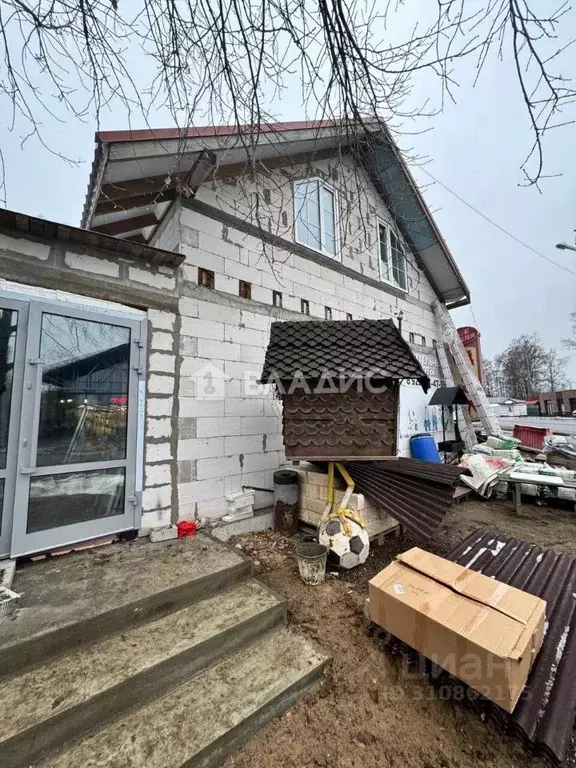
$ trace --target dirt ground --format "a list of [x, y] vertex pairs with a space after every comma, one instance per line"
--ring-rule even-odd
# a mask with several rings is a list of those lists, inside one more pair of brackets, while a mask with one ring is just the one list
[[[399, 659], [379, 650], [369, 633], [362, 611], [369, 579], [402, 551], [419, 543], [408, 534], [388, 539], [382, 547], [374, 547], [365, 566], [329, 577], [321, 587], [306, 587], [299, 579], [294, 550], [296, 539], [288, 540], [275, 533], [238, 536], [233, 542], [251, 556], [260, 579], [290, 601], [289, 619], [293, 628], [315, 640], [331, 658], [321, 685], [281, 718], [270, 723], [225, 765], [229, 768], [386, 768], [466, 768], [474, 764], [498, 768], [521, 767], [542, 768], [547, 763], [526, 753], [517, 739], [499, 733], [494, 727], [469, 709], [441, 700], [435, 690], [418, 674], [405, 669]], [[520, 519], [514, 515], [512, 503], [469, 501], [455, 506], [426, 548], [442, 556], [476, 528], [488, 529], [576, 556], [576, 515], [569, 510], [525, 504]], [[576, 766], [576, 752], [574, 739], [565, 765]]]

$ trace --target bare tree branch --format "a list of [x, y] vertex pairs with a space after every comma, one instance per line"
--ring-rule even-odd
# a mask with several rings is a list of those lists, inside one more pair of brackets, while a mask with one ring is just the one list
[[[543, 138], [547, 130], [566, 123], [559, 118], [562, 109], [576, 95], [571, 83], [560, 73], [560, 58], [568, 46], [556, 46], [557, 35], [569, 7], [563, 2], [543, 15], [536, 13], [537, 0], [483, 0], [479, 5], [467, 0], [437, 0], [434, 20], [417, 24], [410, 33], [391, 42], [388, 29], [409, 3], [376, 3], [371, 0], [136, 0], [132, 5], [116, 0], [0, 0], [0, 109], [28, 142], [32, 137], [61, 158], [76, 161], [46, 139], [46, 121], [99, 120], [105, 110], [120, 102], [131, 115], [147, 121], [151, 110], [168, 109], [176, 125], [184, 128], [206, 122], [246, 126], [238, 136], [250, 163], [261, 136], [256, 126], [276, 121], [276, 103], [298, 82], [301, 102], [309, 117], [344, 119], [344, 131], [355, 132], [375, 120], [385, 123], [395, 137], [411, 132], [412, 118], [435, 113], [428, 105], [407, 107], [414, 76], [427, 71], [440, 80], [442, 98], [455, 99], [456, 67], [461, 60], [474, 60], [478, 77], [490, 56], [511, 57], [534, 141], [521, 168], [527, 184], [536, 184], [544, 176]], [[5, 199], [5, 178], [0, 174], [0, 189]]]

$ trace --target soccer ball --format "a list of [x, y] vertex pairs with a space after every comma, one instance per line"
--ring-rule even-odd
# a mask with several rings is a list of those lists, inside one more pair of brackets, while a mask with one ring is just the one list
[[341, 519], [336, 515], [321, 523], [319, 529], [319, 542], [328, 547], [328, 561], [331, 565], [349, 569], [365, 562], [369, 553], [369, 540], [368, 535], [364, 527], [351, 517], [345, 516], [351, 535], [347, 535]]

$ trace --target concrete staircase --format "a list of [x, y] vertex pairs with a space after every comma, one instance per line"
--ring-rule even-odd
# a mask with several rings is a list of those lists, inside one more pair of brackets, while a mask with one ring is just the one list
[[321, 675], [325, 660], [307, 640], [290, 632], [286, 626], [286, 604], [251, 577], [251, 564], [240, 552], [201, 534], [193, 538], [155, 545], [138, 542], [35, 564], [18, 571], [13, 588], [23, 593], [23, 606], [14, 620], [0, 619], [0, 767], [5, 768], [144, 768], [204, 768], [221, 765], [229, 754], [244, 743], [255, 730], [290, 707]]

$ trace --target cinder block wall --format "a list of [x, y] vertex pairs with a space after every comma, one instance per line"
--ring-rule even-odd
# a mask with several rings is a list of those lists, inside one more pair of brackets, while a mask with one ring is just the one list
[[[271, 489], [273, 471], [283, 459], [281, 431], [281, 405], [267, 389], [259, 396], [244, 391], [246, 377], [253, 380], [260, 374], [272, 319], [307, 320], [301, 312], [301, 299], [309, 301], [311, 318], [325, 318], [325, 307], [330, 307], [333, 319], [395, 317], [400, 310], [404, 312], [403, 332], [407, 342], [413, 333], [415, 353], [436, 357], [432, 345], [439, 337], [431, 304], [435, 296], [424, 274], [411, 265], [408, 271], [410, 286], [406, 294], [378, 280], [377, 221], [389, 222], [392, 218], [366, 176], [355, 176], [347, 161], [321, 161], [310, 173], [328, 179], [338, 195], [342, 219], [342, 260], [332, 260], [308, 250], [305, 257], [300, 250], [268, 243], [240, 226], [234, 226], [235, 220], [262, 225], [284, 240], [294, 241], [293, 226], [292, 177], [306, 176], [305, 166], [275, 172], [273, 180], [227, 182], [223, 179], [201, 187], [197, 196], [203, 210], [178, 203], [174, 206], [155, 244], [169, 245], [187, 257], [181, 270], [187, 296], [180, 300], [181, 323], [178, 464], [178, 506], [180, 517], [217, 517], [225, 512], [225, 495], [249, 484]], [[225, 375], [225, 398], [206, 402], [194, 397], [194, 374], [209, 363]], [[198, 267], [214, 271], [214, 291], [198, 286]], [[251, 282], [251, 300], [239, 298], [239, 279]], [[256, 508], [270, 504], [271, 495], [257, 492]], [[282, 309], [273, 306], [273, 290], [282, 293]], [[399, 438], [400, 452], [409, 453], [409, 437]], [[216, 218], [210, 211], [227, 213], [231, 219]]]
[[[65, 291], [105, 307], [108, 301], [142, 309], [149, 319], [144, 480], [142, 530], [164, 525], [179, 518], [216, 517], [226, 513], [225, 495], [248, 485], [271, 489], [273, 472], [283, 460], [280, 403], [267, 388], [255, 390], [253, 384], [261, 370], [272, 320], [308, 320], [301, 312], [301, 299], [309, 301], [311, 318], [324, 318], [328, 306], [334, 319], [395, 317], [401, 309], [404, 314], [403, 333], [408, 341], [414, 333], [414, 352], [433, 355], [432, 342], [439, 338], [431, 305], [434, 294], [424, 275], [413, 266], [409, 270], [410, 287], [406, 293], [378, 280], [377, 221], [390, 222], [391, 216], [366, 177], [355, 172], [349, 159], [318, 161], [311, 170], [303, 166], [279, 169], [270, 177], [249, 182], [220, 180], [202, 187], [197, 196], [203, 211], [176, 200], [156, 235], [153, 245], [186, 255], [184, 264], [177, 269], [146, 264], [92, 248], [73, 247], [34, 237], [13, 237], [0, 233], [0, 265], [3, 277], [30, 290]], [[342, 258], [338, 261], [293, 244], [293, 179], [313, 174], [329, 181], [337, 194], [342, 218]], [[209, 364], [222, 373], [224, 390], [220, 398], [199, 399], [195, 390], [198, 371]], [[198, 285], [198, 267], [215, 271], [214, 291]], [[272, 245], [241, 224], [259, 225], [282, 240]], [[252, 283], [251, 300], [239, 297], [239, 279]], [[271, 500], [269, 493], [257, 492], [256, 507], [266, 506]], [[282, 307], [273, 306], [273, 290], [282, 293]], [[407, 452], [408, 439], [399, 440], [399, 450]]]

